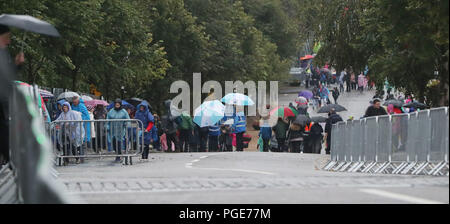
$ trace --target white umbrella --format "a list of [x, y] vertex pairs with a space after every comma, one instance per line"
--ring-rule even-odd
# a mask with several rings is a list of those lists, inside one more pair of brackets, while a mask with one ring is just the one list
[[66, 101], [71, 101], [73, 97], [80, 97], [80, 95], [74, 92], [64, 92], [62, 93], [58, 96], [57, 100], [64, 99], [68, 100]]
[[239, 93], [230, 93], [223, 97], [221, 101], [227, 104], [237, 105], [244, 106], [254, 105], [254, 104], [253, 100], [249, 97], [243, 94]]
[[207, 101], [205, 102], [197, 108], [195, 109], [194, 114], [194, 119], [193, 121], [199, 125], [201, 127], [205, 127], [214, 125], [218, 122], [224, 117], [225, 107], [221, 102], [217, 100], [212, 100], [214, 101]]
[[91, 97], [86, 95], [82, 95], [84, 96], [81, 96], [81, 100], [82, 99], [85, 101], [95, 100]]

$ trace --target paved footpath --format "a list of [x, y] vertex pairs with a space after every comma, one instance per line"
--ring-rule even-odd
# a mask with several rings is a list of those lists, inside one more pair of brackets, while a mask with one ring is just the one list
[[[234, 203], [445, 203], [449, 204], [449, 177], [350, 173], [330, 172], [319, 170], [329, 160], [329, 155], [247, 152], [228, 152], [226, 153], [152, 153], [148, 162], [136, 162], [131, 166], [126, 166], [112, 162], [113, 158], [89, 160], [84, 164], [57, 167], [58, 179], [64, 186], [73, 203]], [[368, 104], [371, 93], [360, 94], [355, 92], [342, 94], [339, 102], [350, 110], [341, 114], [345, 120], [350, 115], [360, 118]], [[287, 103], [295, 99], [296, 93], [291, 94], [280, 94], [280, 100]]]

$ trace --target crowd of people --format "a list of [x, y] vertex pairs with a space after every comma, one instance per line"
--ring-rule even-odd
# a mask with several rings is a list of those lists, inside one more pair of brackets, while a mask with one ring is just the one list
[[[142, 160], [148, 160], [150, 147], [157, 151], [174, 152], [202, 152], [233, 151], [242, 151], [248, 147], [251, 137], [246, 131], [246, 117], [242, 111], [236, 111], [235, 106], [233, 115], [225, 117], [212, 126], [200, 127], [187, 112], [177, 115], [173, 115], [170, 99], [165, 102], [166, 114], [160, 117], [157, 113], [152, 113], [150, 105], [145, 101], [137, 105], [136, 109], [124, 108], [122, 99], [114, 100], [114, 107], [108, 110], [104, 105], [86, 106], [83, 100], [78, 97], [73, 97], [70, 103], [64, 99], [57, 102], [58, 110], [55, 115], [56, 124], [60, 123], [57, 141], [58, 150], [62, 150], [64, 155], [84, 155], [87, 147], [97, 152], [106, 148], [110, 151], [114, 151], [117, 155], [115, 162], [122, 162], [121, 154], [128, 144], [135, 144], [131, 147], [137, 148], [136, 144], [143, 144]], [[128, 126], [123, 121], [112, 123], [107, 120], [133, 119], [141, 121], [144, 129]], [[75, 158], [76, 163], [84, 163], [83, 157]], [[69, 158], [64, 158], [64, 165], [69, 164]], [[98, 122], [82, 122], [92, 120], [106, 120]], [[143, 143], [139, 142], [142, 137]], [[78, 122], [67, 122], [69, 121], [80, 121]], [[134, 134], [134, 138], [129, 137]], [[229, 120], [233, 122], [225, 122]]]

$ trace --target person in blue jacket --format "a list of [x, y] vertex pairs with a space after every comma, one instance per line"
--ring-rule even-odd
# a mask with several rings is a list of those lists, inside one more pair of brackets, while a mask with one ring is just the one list
[[152, 133], [154, 131], [153, 126], [154, 128], [154, 118], [152, 114], [150, 113], [149, 108], [149, 104], [145, 101], [144, 100], [141, 104], [137, 105], [137, 110], [135, 115], [135, 119], [140, 120], [143, 124], [143, 128], [144, 128], [143, 132], [144, 136], [144, 150], [142, 154], [142, 159], [148, 159], [149, 149], [149, 145], [153, 142], [153, 138]]
[[234, 123], [232, 127], [233, 133], [236, 134], [236, 151], [243, 151], [244, 146], [243, 141], [243, 135], [246, 131], [246, 117], [243, 111], [239, 111], [234, 114]]
[[[129, 123], [125, 121], [121, 122], [107, 122], [106, 128], [109, 134], [109, 140], [112, 144], [112, 148], [115, 150], [118, 156], [116, 157], [115, 162], [121, 162], [120, 154], [122, 154], [122, 150], [123, 140], [126, 134], [126, 131], [129, 125]], [[109, 111], [106, 118], [108, 120], [123, 119], [127, 120], [130, 119], [129, 115], [126, 110], [122, 106], [122, 100], [116, 99], [114, 102], [114, 108]]]
[[60, 99], [62, 100], [57, 101], [57, 109], [53, 118], [53, 120], [56, 120], [60, 115], [63, 111], [63, 109], [62, 108], [64, 103], [67, 102], [65, 99]]
[[[83, 100], [76, 96], [77, 97], [73, 97], [72, 104], [72, 110], [77, 111], [81, 113], [82, 120], [90, 120], [90, 117], [89, 112], [86, 106], [85, 105]], [[85, 135], [84, 142], [86, 142], [89, 144], [90, 144], [91, 138], [91, 124], [88, 122], [84, 122]], [[86, 148], [86, 146], [84, 143], [81, 147], [81, 149], [80, 154], [83, 155]], [[84, 158], [81, 158], [80, 161], [83, 162]]]
[[263, 143], [263, 152], [268, 152], [270, 147], [269, 144], [269, 142], [272, 137], [272, 128], [269, 124], [269, 119], [267, 116], [260, 121], [260, 130], [259, 135], [262, 139]]
[[215, 125], [209, 126], [208, 141], [208, 151], [211, 152], [216, 152], [218, 151], [220, 130], [220, 122], [217, 122]]
[[[78, 98], [80, 97], [75, 96], [73, 99], [72, 106], [72, 110], [80, 112], [82, 115], [82, 120], [90, 120], [90, 117], [89, 112], [87, 108], [84, 103], [83, 99]], [[85, 122], [84, 126], [85, 128], [86, 133], [85, 140], [86, 142], [90, 142], [91, 136], [90, 132], [91, 132], [90, 122]]]

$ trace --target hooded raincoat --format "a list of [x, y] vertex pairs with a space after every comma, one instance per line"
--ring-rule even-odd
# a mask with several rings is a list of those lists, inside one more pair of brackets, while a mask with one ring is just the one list
[[[58, 141], [61, 145], [62, 141], [62, 137], [67, 136], [72, 144], [76, 147], [77, 147], [81, 146], [85, 137], [85, 130], [82, 126], [82, 122], [63, 122], [61, 125], [60, 133], [58, 136]], [[57, 121], [80, 121], [82, 120], [81, 113], [78, 112], [73, 110], [68, 102], [64, 102], [62, 106], [67, 106], [69, 110], [66, 112], [62, 112], [56, 120]]]
[[[72, 105], [72, 110], [80, 112], [82, 115], [82, 120], [90, 120], [90, 116], [86, 106], [85, 105], [83, 99], [80, 98], [79, 100], [79, 104], [77, 105]], [[89, 122], [85, 122], [84, 127], [86, 131], [85, 141], [90, 142], [91, 136], [91, 126]]]
[[[119, 140], [121, 140], [125, 137], [126, 129], [128, 125], [129, 122], [124, 121], [122, 122], [108, 122], [106, 126], [108, 131], [109, 131], [110, 137], [110, 138], [114, 137]], [[114, 108], [108, 112], [107, 117], [108, 120], [121, 119], [130, 119], [130, 118], [126, 110], [122, 108], [118, 110]]]
[[[148, 104], [145, 100], [141, 104], [137, 105], [137, 110], [135, 115], [135, 119], [140, 120], [143, 124], [144, 130], [145, 128], [144, 137], [144, 144], [148, 146], [151, 142], [152, 136], [155, 134], [151, 133], [156, 130], [153, 128], [154, 124], [154, 118], [152, 114], [150, 113]], [[142, 112], [140, 108], [143, 106], [145, 108]], [[142, 134], [138, 134], [139, 137]]]

